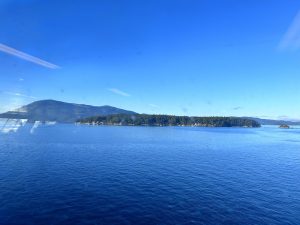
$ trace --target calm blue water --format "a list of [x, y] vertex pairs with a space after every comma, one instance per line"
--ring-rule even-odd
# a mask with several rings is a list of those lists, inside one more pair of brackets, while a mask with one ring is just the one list
[[221, 128], [151, 127], [101, 127], [66, 125], [40, 126], [31, 133], [29, 125], [19, 129], [16, 133], [4, 134], [0, 132], [0, 224], [165, 224], [203, 224], [207, 225], [230, 224], [264, 224], [277, 225], [300, 224], [300, 129], [283, 130], [269, 127], [257, 129]]

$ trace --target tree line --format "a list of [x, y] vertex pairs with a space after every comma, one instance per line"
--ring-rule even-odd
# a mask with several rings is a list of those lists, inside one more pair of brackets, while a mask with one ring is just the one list
[[83, 119], [77, 120], [78, 123], [90, 124], [99, 125], [112, 125], [135, 126], [189, 126], [212, 127], [260, 127], [260, 124], [254, 120], [245, 118], [235, 117], [192, 117], [184, 116], [162, 115], [136, 114], [135, 115], [121, 114], [116, 114], [114, 115], [100, 116], [96, 116]]

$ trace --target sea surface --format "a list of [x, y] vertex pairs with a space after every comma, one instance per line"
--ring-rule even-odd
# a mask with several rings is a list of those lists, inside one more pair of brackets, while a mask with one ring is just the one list
[[248, 225], [296, 225], [300, 224], [300, 129], [279, 129], [275, 127], [249, 128], [208, 128], [186, 127], [124, 127], [73, 125], [33, 125], [28, 124], [10, 132], [0, 132], [0, 225], [17, 224], [39, 224], [44, 225], [71, 224], [161, 224]]

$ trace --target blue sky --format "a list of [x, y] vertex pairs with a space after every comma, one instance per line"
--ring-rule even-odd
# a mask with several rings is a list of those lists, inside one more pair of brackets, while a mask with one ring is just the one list
[[61, 1], [1, 0], [0, 8], [0, 112], [12, 109], [36, 100], [53, 99], [71, 102], [98, 105], [111, 105], [144, 113], [158, 113], [182, 115], [191, 115], [256, 116], [268, 118], [281, 118], [300, 119], [300, 16], [297, 16], [300, 9], [300, 2], [295, 0], [266, 0], [262, 1], [216, 0], [144, 0]]

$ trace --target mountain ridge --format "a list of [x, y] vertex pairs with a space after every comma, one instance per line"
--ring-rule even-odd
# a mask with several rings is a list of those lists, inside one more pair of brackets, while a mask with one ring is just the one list
[[256, 117], [241, 117], [243, 118], [250, 119], [254, 120], [263, 125], [279, 125], [277, 126], [285, 124], [288, 125], [293, 125], [295, 126], [300, 125], [300, 122], [295, 121], [281, 120], [268, 119], [264, 119]]
[[[40, 121], [54, 121], [64, 123], [72, 123], [78, 120], [83, 119], [90, 117], [97, 116], [104, 116], [108, 115], [121, 114], [134, 115], [139, 113], [115, 107], [108, 105], [98, 106], [94, 106], [85, 104], [71, 103], [50, 99], [47, 99], [43, 100], [36, 101], [21, 107], [13, 111], [10, 111], [0, 114], [0, 118], [28, 119], [29, 122]], [[300, 125], [300, 122], [287, 121], [283, 120], [279, 120], [263, 119], [255, 117], [239, 117], [242, 118], [251, 119], [263, 125], [280, 125], [284, 124], [289, 125]]]
[[84, 104], [70, 103], [49, 99], [45, 100], [41, 100], [33, 102], [27, 105], [21, 107], [13, 111], [9, 111], [5, 113], [0, 114], [0, 118], [6, 118], [27, 119], [31, 122], [38, 121], [54, 121], [64, 123], [70, 123], [74, 122], [79, 119], [85, 118], [91, 116], [103, 115], [120, 114], [137, 114], [136, 112], [122, 109], [115, 107], [107, 105], [101, 106], [93, 106]]

